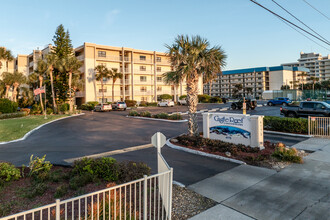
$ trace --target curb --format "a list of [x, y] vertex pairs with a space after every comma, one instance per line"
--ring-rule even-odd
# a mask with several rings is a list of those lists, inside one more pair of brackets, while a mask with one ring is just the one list
[[25, 140], [25, 139], [35, 131], [39, 129], [44, 126], [57, 121], [69, 118], [78, 116], [85, 115], [85, 113], [80, 113], [82, 114], [73, 115], [66, 117], [60, 118], [46, 123], [38, 126], [38, 127], [35, 128], [26, 133], [22, 138], [6, 142], [0, 142], [0, 146], [1, 145], [17, 142]]
[[280, 132], [274, 131], [264, 130], [264, 133], [271, 134], [275, 134], [288, 136], [299, 137], [303, 137], [310, 138], [315, 136], [311, 135], [298, 134], [290, 133]]
[[172, 120], [162, 119], [150, 118], [146, 117], [132, 116], [125, 116], [128, 118], [144, 119], [147, 120], [162, 121], [166, 122], [177, 123], [185, 122], [189, 121], [187, 119], [181, 120]]
[[217, 155], [207, 153], [195, 150], [194, 150], [187, 148], [172, 144], [170, 141], [171, 137], [170, 139], [167, 139], [166, 144], [168, 146], [171, 148], [178, 150], [183, 151], [194, 154], [204, 156], [211, 158], [222, 160], [223, 160], [239, 164], [243, 164], [245, 165], [246, 163], [242, 161], [225, 157]]

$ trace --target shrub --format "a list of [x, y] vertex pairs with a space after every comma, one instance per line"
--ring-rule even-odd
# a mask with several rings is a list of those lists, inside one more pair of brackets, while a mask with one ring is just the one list
[[119, 177], [118, 175], [119, 181], [120, 183], [124, 183], [143, 178], [144, 175], [150, 175], [151, 169], [151, 168], [147, 166], [147, 164], [140, 162], [141, 163], [137, 163], [130, 161], [128, 162], [123, 162], [119, 163]]
[[45, 161], [45, 159], [46, 155], [45, 155], [41, 158], [40, 158], [36, 156], [33, 159], [33, 155], [31, 155], [29, 165], [30, 173], [29, 171], [29, 176], [33, 176], [38, 178], [36, 179], [40, 179], [43, 180], [48, 177], [50, 171], [52, 167], [52, 165], [49, 161]]
[[209, 103], [209, 102], [211, 98], [211, 96], [205, 94], [203, 95], [198, 95], [198, 102], [205, 103]]
[[172, 100], [173, 96], [172, 98], [172, 95], [168, 94], [163, 94], [159, 96], [159, 99], [164, 100]]
[[94, 109], [93, 105], [89, 104], [82, 104], [80, 107], [81, 110], [86, 110], [90, 111]]
[[182, 120], [182, 115], [180, 114], [173, 114], [169, 116], [168, 119], [173, 120]]
[[24, 117], [28, 115], [26, 111], [22, 112], [9, 113], [5, 114], [0, 114], [0, 119], [6, 119], [11, 118]]
[[65, 112], [69, 111], [70, 105], [67, 103], [65, 103], [60, 106], [60, 110], [61, 112]]
[[155, 106], [155, 107], [159, 104], [156, 102], [149, 102], [148, 101], [147, 106]]
[[48, 108], [47, 107], [46, 112], [48, 115], [53, 114], [53, 109], [52, 108]]
[[17, 111], [18, 104], [15, 102], [11, 101], [8, 99], [0, 99], [0, 112], [3, 113], [12, 113]]
[[286, 161], [296, 163], [301, 163], [303, 162], [302, 157], [297, 154], [299, 152], [294, 148], [286, 148], [283, 143], [279, 143], [276, 147], [275, 152], [271, 155], [274, 157], [280, 160], [281, 161]]
[[68, 186], [66, 185], [60, 185], [60, 186], [56, 188], [56, 190], [54, 194], [54, 198], [60, 198], [64, 196], [65, 196], [65, 195], [68, 191]]
[[219, 97], [211, 97], [209, 101], [211, 102], [209, 103], [222, 103], [222, 99]]
[[6, 182], [8, 182], [12, 180], [17, 180], [21, 177], [20, 172], [20, 170], [13, 165], [8, 163], [2, 162], [4, 163], [0, 163], [0, 180], [2, 180]]
[[147, 102], [145, 101], [141, 101], [139, 105], [139, 106], [146, 107], [147, 107]]
[[89, 183], [93, 182], [95, 179], [92, 174], [88, 173], [83, 173], [85, 174], [76, 175], [71, 178], [69, 182], [69, 185], [71, 189], [76, 190], [88, 184]]
[[148, 111], [144, 111], [140, 113], [140, 116], [143, 117], [151, 117], [151, 113]]
[[19, 111], [23, 112], [27, 112], [27, 115], [30, 114], [31, 109], [27, 108], [21, 108], [21, 110]]
[[134, 100], [125, 100], [125, 102], [128, 108], [129, 107], [135, 107], [137, 102]]
[[129, 116], [139, 116], [140, 115], [137, 111], [133, 110], [129, 112]]
[[308, 133], [308, 121], [307, 119], [299, 118], [282, 118], [274, 116], [265, 116], [264, 119], [264, 128], [265, 130], [269, 130], [283, 132], [306, 134]]
[[92, 106], [93, 108], [100, 103], [96, 101], [90, 101], [88, 102], [87, 103], [87, 104]]
[[155, 115], [154, 114], [154, 118], [167, 119], [168, 119], [169, 115], [166, 113], [160, 113]]
[[186, 98], [187, 96], [188, 95], [183, 95], [179, 97], [179, 100], [182, 100]]
[[21, 195], [21, 197], [32, 199], [38, 196], [40, 196], [44, 194], [44, 193], [48, 188], [48, 186], [44, 183], [35, 183], [37, 184], [33, 184], [31, 187], [23, 189]]
[[40, 114], [42, 111], [41, 106], [39, 104], [35, 104], [32, 106], [31, 113], [32, 114]]

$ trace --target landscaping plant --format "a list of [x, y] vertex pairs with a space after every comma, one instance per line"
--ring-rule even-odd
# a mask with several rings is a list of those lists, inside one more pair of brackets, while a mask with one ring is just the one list
[[8, 163], [2, 162], [4, 163], [0, 163], [0, 185], [2, 185], [2, 182], [8, 182], [13, 180], [17, 180], [21, 177], [20, 172], [20, 170], [13, 165]]
[[308, 120], [303, 118], [284, 118], [273, 116], [264, 116], [264, 129], [267, 130], [277, 131], [281, 132], [285, 132], [303, 134], [307, 134], [308, 132]]

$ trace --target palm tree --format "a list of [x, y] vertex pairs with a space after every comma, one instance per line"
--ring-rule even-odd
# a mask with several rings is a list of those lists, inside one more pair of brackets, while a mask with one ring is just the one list
[[13, 74], [9, 72], [3, 72], [2, 74], [3, 82], [5, 85], [6, 90], [5, 94], [5, 98], [9, 99], [8, 98], [9, 94], [9, 90], [13, 83]]
[[300, 76], [301, 78], [302, 83], [301, 86], [303, 92], [304, 86], [304, 77], [307, 77], [309, 75], [305, 72], [302, 72], [302, 73], [297, 76]]
[[0, 99], [2, 97], [5, 90], [5, 85], [3, 81], [1, 79], [0, 82]]
[[[37, 77], [38, 75], [39, 83], [39, 87], [41, 88], [43, 84], [43, 80], [46, 74], [48, 69], [48, 65], [45, 61], [40, 59], [41, 60], [38, 60], [37, 64], [37, 68], [34, 73], [35, 73]], [[44, 108], [42, 99], [42, 95], [41, 92], [39, 95], [40, 99], [40, 104], [43, 112], [44, 112]]]
[[14, 58], [14, 57], [11, 52], [10, 50], [6, 50], [4, 47], [0, 47], [0, 60], [3, 59], [6, 61], [6, 67], [7, 67], [6, 71], [8, 71], [8, 62], [13, 60]]
[[210, 44], [207, 40], [202, 38], [199, 36], [193, 36], [190, 38], [189, 36], [179, 35], [177, 37], [172, 45], [166, 45], [170, 59], [173, 71], [164, 74], [165, 81], [171, 82], [177, 84], [184, 80], [186, 81], [187, 87], [187, 101], [189, 113], [188, 114], [188, 127], [189, 135], [194, 136], [192, 135], [198, 136], [198, 127], [196, 109], [197, 111], [198, 97], [198, 83], [201, 77], [211, 79], [221, 72], [221, 68], [225, 66], [225, 62], [226, 56], [221, 47], [217, 46], [210, 48]]
[[16, 71], [15, 70], [12, 77], [13, 83], [13, 88], [14, 86], [13, 93], [13, 101], [16, 102], [17, 102], [17, 88], [22, 84], [26, 83], [27, 80], [26, 79], [25, 75], [23, 73]]
[[248, 96], [251, 92], [251, 96], [252, 94], [253, 89], [250, 87], [249, 87], [247, 88], [246, 89], [247, 94]]
[[314, 92], [315, 84], [315, 83], [319, 81], [319, 78], [317, 77], [311, 76], [310, 79], [312, 81], [313, 85], [313, 97], [315, 92], [315, 90]]
[[112, 102], [114, 102], [114, 85], [117, 79], [121, 79], [123, 78], [123, 74], [117, 71], [119, 70], [116, 68], [111, 68], [113, 69], [109, 70], [110, 77], [112, 78]]
[[79, 69], [82, 65], [82, 63], [74, 56], [70, 56], [60, 60], [60, 61], [58, 66], [60, 71], [60, 72], [64, 72], [68, 74], [69, 76], [68, 84], [69, 88], [70, 104], [70, 113], [74, 112], [73, 111], [72, 93], [72, 78], [74, 74], [78, 75], [80, 73]]
[[55, 67], [58, 65], [58, 59], [56, 55], [54, 54], [48, 54], [46, 57], [47, 66], [49, 77], [50, 75], [51, 89], [53, 105], [53, 109], [54, 113], [57, 113], [57, 106], [55, 97], [54, 86], [53, 72]]
[[96, 80], [101, 82], [102, 96], [102, 103], [104, 103], [104, 79], [109, 79], [110, 77], [110, 72], [107, 67], [106, 67], [103, 65], [99, 65], [95, 67], [96, 75], [95, 73]]
[[243, 85], [239, 83], [237, 84], [234, 85], [234, 86], [237, 91], [237, 93], [241, 90], [243, 89]]

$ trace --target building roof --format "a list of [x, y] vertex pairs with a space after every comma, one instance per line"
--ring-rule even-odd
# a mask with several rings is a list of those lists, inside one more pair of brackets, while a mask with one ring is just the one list
[[243, 69], [231, 70], [223, 71], [222, 74], [225, 75], [237, 74], [246, 73], [260, 72], [269, 71], [278, 71], [283, 70], [296, 71], [309, 72], [309, 69], [302, 67], [298, 67], [280, 66], [274, 66], [272, 67], [260, 67]]

